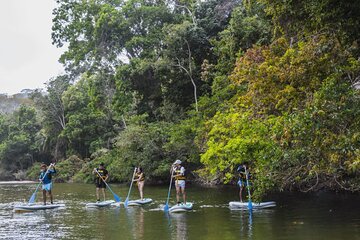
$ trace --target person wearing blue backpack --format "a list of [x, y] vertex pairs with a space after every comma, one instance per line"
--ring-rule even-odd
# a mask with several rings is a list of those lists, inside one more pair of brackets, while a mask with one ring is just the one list
[[49, 195], [51, 204], [53, 204], [52, 185], [52, 175], [57, 173], [56, 172], [54, 165], [52, 163], [48, 168], [46, 164], [42, 164], [41, 166], [41, 170], [39, 178], [40, 179], [38, 180], [42, 182], [43, 198], [43, 202], [45, 206], [46, 204], [46, 194], [48, 193]]

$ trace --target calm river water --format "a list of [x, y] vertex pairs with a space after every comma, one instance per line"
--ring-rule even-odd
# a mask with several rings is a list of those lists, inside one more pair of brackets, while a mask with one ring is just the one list
[[[186, 213], [166, 214], [158, 209], [164, 204], [167, 193], [167, 186], [145, 186], [145, 197], [152, 198], [155, 202], [145, 207], [132, 207], [127, 209], [112, 207], [101, 209], [86, 209], [84, 204], [95, 200], [94, 191], [94, 186], [89, 184], [54, 184], [55, 202], [67, 204], [65, 209], [50, 210], [27, 213], [13, 213], [13, 207], [16, 203], [27, 201], [35, 189], [36, 184], [0, 184], [0, 239], [35, 239], [39, 240], [48, 239], [139, 239], [155, 240], [168, 239], [204, 239], [215, 240], [238, 239], [262, 239], [266, 240], [291, 239], [317, 239], [334, 240], [344, 239], [349, 240], [360, 239], [360, 195], [348, 194], [321, 193], [315, 194], [295, 194], [283, 193], [270, 196], [265, 200], [275, 200], [278, 205], [275, 209], [255, 211], [250, 215], [247, 211], [236, 211], [228, 209], [228, 202], [237, 200], [237, 188], [228, 187], [214, 188], [207, 188], [191, 186], [187, 189], [189, 201], [194, 202], [194, 210]], [[124, 200], [128, 190], [128, 186], [120, 185], [112, 185], [112, 189]], [[131, 199], [138, 199], [138, 193], [136, 187], [132, 191]], [[108, 199], [113, 199], [112, 194], [108, 192]], [[173, 190], [172, 199], [173, 204], [175, 196]]]

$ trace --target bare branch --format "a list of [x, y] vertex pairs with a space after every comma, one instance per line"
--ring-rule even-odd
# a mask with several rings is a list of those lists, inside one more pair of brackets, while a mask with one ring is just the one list
[[192, 19], [192, 21], [193, 25], [197, 26], [197, 23], [195, 15], [192, 13], [190, 9], [186, 6], [175, 4], [174, 4], [175, 6], [186, 9], [187, 10], [189, 14]]

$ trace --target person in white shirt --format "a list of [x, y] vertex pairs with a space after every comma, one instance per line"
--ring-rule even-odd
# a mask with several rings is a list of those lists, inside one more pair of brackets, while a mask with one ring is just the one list
[[176, 193], [177, 203], [180, 204], [180, 192], [182, 195], [183, 199], [183, 203], [186, 204], [186, 200], [185, 183], [186, 178], [185, 175], [185, 169], [182, 165], [181, 167], [182, 161], [178, 159], [173, 163], [172, 168], [173, 176], [175, 180]]

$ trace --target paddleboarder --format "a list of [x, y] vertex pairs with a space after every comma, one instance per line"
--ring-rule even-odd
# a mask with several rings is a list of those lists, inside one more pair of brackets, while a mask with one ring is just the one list
[[186, 200], [185, 183], [186, 178], [185, 175], [185, 168], [182, 166], [180, 165], [182, 164], [181, 160], [177, 159], [173, 164], [172, 169], [173, 173], [173, 177], [175, 180], [176, 193], [177, 203], [180, 204], [180, 192], [182, 195], [183, 199], [183, 203], [186, 204]]
[[53, 164], [50, 164], [49, 169], [46, 164], [42, 164], [41, 166], [39, 180], [40, 181], [42, 182], [43, 200], [44, 205], [46, 205], [46, 194], [48, 193], [49, 195], [51, 204], [53, 204], [52, 185], [52, 175], [56, 173], [56, 172], [55, 168]]
[[246, 176], [246, 172], [247, 172], [249, 179], [251, 175], [249, 172], [248, 164], [245, 162], [237, 168], [238, 176], [239, 174], [239, 179], [237, 183], [240, 189], [239, 192], [240, 202], [243, 202], [242, 197], [242, 192], [246, 189], [247, 185]]
[[143, 191], [145, 179], [145, 175], [143, 171], [142, 167], [137, 167], [134, 179], [133, 181], [135, 181], [138, 187], [138, 188], [140, 195], [141, 200], [143, 200]]
[[100, 198], [99, 193], [100, 189], [101, 189], [104, 201], [106, 200], [105, 190], [106, 188], [106, 183], [105, 183], [109, 177], [108, 171], [105, 168], [104, 163], [100, 163], [98, 168], [94, 168], [93, 173], [95, 175], [95, 179], [96, 191], [97, 202], [100, 202]]

